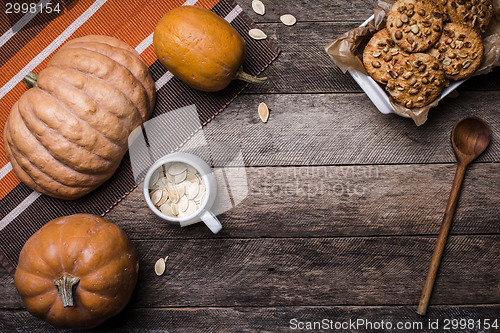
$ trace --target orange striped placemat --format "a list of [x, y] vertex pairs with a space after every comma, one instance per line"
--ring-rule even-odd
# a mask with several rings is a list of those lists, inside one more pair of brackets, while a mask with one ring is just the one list
[[[171, 75], [157, 60], [152, 45], [152, 35], [156, 24], [163, 14], [172, 9], [184, 5], [195, 5], [208, 8], [231, 23], [245, 39], [248, 47], [245, 71], [253, 75], [259, 75], [279, 54], [279, 48], [269, 40], [256, 41], [248, 37], [248, 31], [255, 25], [238, 4], [231, 0], [128, 0], [87, 0], [54, 2], [50, 0], [31, 1], [37, 4], [34, 11], [26, 14], [0, 12], [0, 132], [3, 128], [11, 107], [27, 88], [21, 81], [30, 70], [37, 73], [43, 69], [51, 56], [68, 40], [90, 34], [109, 35], [125, 41], [134, 47], [141, 55], [149, 67], [157, 89], [157, 101], [153, 117], [184, 106], [195, 104], [202, 124], [206, 124], [236, 98], [246, 86], [244, 82], [234, 81], [228, 87], [219, 93], [204, 93], [190, 88]], [[103, 186], [80, 200], [68, 202], [51, 198], [31, 190], [19, 181], [14, 173], [3, 148], [3, 132], [0, 135], [0, 261], [10, 273], [14, 273], [19, 253], [25, 241], [45, 223], [56, 217], [82, 212], [103, 215], [135, 187], [128, 154], [123, 160], [115, 175]], [[60, 13], [43, 10], [49, 3], [53, 8], [59, 2]], [[172, 151], [183, 141], [172, 143]]]

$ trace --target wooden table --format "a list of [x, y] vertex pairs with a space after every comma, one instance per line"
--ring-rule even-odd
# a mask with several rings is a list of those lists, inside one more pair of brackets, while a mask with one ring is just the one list
[[[224, 228], [216, 237], [201, 225], [185, 228], [163, 225], [146, 207], [140, 190], [134, 191], [107, 215], [108, 219], [120, 225], [134, 241], [140, 254], [141, 266], [139, 280], [132, 299], [125, 311], [100, 327], [100, 331], [191, 332], [266, 332], [289, 331], [301, 322], [328, 320], [339, 322], [365, 320], [365, 325], [391, 325], [396, 332], [397, 322], [413, 326], [412, 332], [443, 332], [445, 320], [458, 319], [474, 320], [474, 328], [450, 332], [477, 332], [479, 323], [500, 321], [500, 147], [497, 136], [500, 131], [500, 70], [470, 80], [459, 89], [459, 97], [446, 100], [432, 110], [427, 123], [418, 129], [411, 120], [379, 113], [354, 81], [334, 66], [322, 47], [345, 31], [355, 27], [371, 15], [376, 0], [337, 1], [319, 0], [289, 1], [265, 0], [268, 12], [262, 17], [251, 12], [251, 0], [240, 1], [241, 5], [267, 34], [282, 47], [282, 53], [265, 73], [270, 78], [265, 85], [251, 87], [203, 129], [207, 139], [235, 144], [242, 149], [250, 188], [248, 198], [220, 218]], [[490, 124], [494, 136], [490, 147], [468, 171], [427, 317], [423, 318], [415, 313], [455, 170], [455, 161], [450, 142], [450, 132], [454, 123], [470, 114], [482, 117]], [[57, 331], [26, 313], [9, 275], [0, 267], [0, 332]], [[166, 275], [157, 278], [153, 268], [156, 259], [169, 254]], [[258, 118], [257, 105], [265, 101], [271, 110], [269, 122], [263, 125]], [[292, 13], [299, 20], [295, 26], [287, 27], [279, 22], [279, 15]], [[427, 323], [439, 320], [439, 330], [430, 330]], [[350, 327], [342, 332], [363, 331], [368, 326]]]

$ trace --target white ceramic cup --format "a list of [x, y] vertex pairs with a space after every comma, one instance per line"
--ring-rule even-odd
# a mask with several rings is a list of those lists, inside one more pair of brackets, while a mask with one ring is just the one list
[[[203, 221], [210, 229], [214, 234], [218, 233], [222, 227], [221, 223], [217, 218], [210, 210], [215, 201], [217, 189], [215, 177], [209, 165], [200, 158], [192, 154], [180, 152], [176, 152], [165, 156], [156, 161], [150, 168], [146, 174], [144, 182], [144, 197], [150, 209], [159, 217], [170, 223], [179, 225], [183, 227]], [[190, 216], [184, 217], [172, 217], [164, 214], [154, 206], [150, 196], [151, 178], [154, 172], [162, 167], [162, 165], [174, 162], [181, 162], [191, 166], [197, 170], [201, 175], [206, 188], [206, 192], [205, 197], [198, 210]]]

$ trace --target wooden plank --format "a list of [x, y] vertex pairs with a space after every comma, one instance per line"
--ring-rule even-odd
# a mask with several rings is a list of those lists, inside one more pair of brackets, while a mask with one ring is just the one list
[[[473, 332], [482, 331], [479, 326], [483, 327], [485, 322], [494, 322], [500, 311], [500, 305], [471, 305], [467, 306], [433, 306], [426, 317], [421, 317], [416, 314], [414, 307], [406, 306], [362, 307], [340, 306], [308, 307], [303, 306], [295, 307], [239, 307], [217, 308], [179, 308], [133, 309], [128, 308], [117, 316], [107, 321], [97, 329], [101, 332], [168, 332], [215, 332], [219, 333], [248, 332], [289, 332], [296, 327], [295, 331], [304, 324], [325, 321], [328, 328], [338, 326], [347, 328], [336, 330], [344, 332], [363, 332], [384, 322], [385, 328], [392, 326], [392, 331], [397, 332], [398, 325], [408, 325], [410, 332], [433, 333], [439, 331], [444, 331], [445, 320], [456, 321], [465, 320], [465, 329], [459, 332]], [[48, 333], [66, 332], [53, 328], [49, 325], [21, 310], [11, 311], [2, 310], [0, 314], [0, 331], [5, 332], [13, 331], [30, 333], [42, 330]], [[490, 328], [484, 332], [494, 332]]]
[[317, 22], [315, 23], [299, 23], [292, 27], [288, 27], [281, 24], [262, 24], [258, 26], [281, 48], [281, 54], [262, 75], [268, 77], [267, 83], [259, 85], [250, 85], [244, 93], [304, 93], [309, 92], [313, 93], [330, 92], [363, 92], [349, 74], [344, 74], [333, 62], [325, 51], [324, 46], [345, 32], [358, 26], [360, 23], [346, 22]]
[[341, 0], [335, 1], [317, 0], [295, 1], [263, 0], [266, 7], [266, 13], [263, 17], [253, 12], [251, 4], [251, 1], [238, 1], [238, 3], [249, 15], [255, 22], [280, 22], [279, 17], [284, 14], [291, 14], [296, 17], [298, 21], [312, 21], [316, 22], [327, 21], [358, 21], [362, 18], [362, 22], [373, 14], [373, 10], [377, 4], [377, 0], [361, 0], [353, 1]]
[[[339, 92], [363, 92], [349, 74], [344, 74], [333, 62], [324, 50], [324, 46], [332, 41], [345, 32], [358, 26], [360, 22], [299, 22], [295, 26], [289, 27], [282, 24], [259, 24], [259, 28], [266, 32], [269, 38], [276, 42], [280, 47], [282, 51], [280, 55], [262, 75], [268, 76], [266, 84], [249, 86], [245, 93], [316, 93]], [[492, 73], [473, 78], [461, 87], [459, 91], [475, 90], [492, 91], [500, 91], [500, 67]]]
[[[279, 168], [271, 167], [246, 169], [248, 196], [238, 205], [219, 217], [224, 228], [216, 237], [251, 237], [320, 237], [398, 235], [436, 235], [443, 216], [455, 169], [455, 165], [380, 165], [376, 166], [328, 166]], [[461, 196], [451, 231], [452, 234], [477, 234], [500, 233], [500, 222], [497, 208], [500, 204], [500, 164], [473, 164], [466, 175]], [[133, 192], [108, 214], [107, 218], [117, 223], [134, 239], [197, 238], [214, 237], [205, 226], [201, 224], [185, 228], [167, 224], [155, 216], [145, 204], [141, 188]], [[243, 188], [242, 184], [231, 185], [234, 191]]]
[[[343, 238], [287, 238], [180, 240], [151, 240], [135, 241], [140, 257], [141, 266], [138, 283], [132, 298], [131, 307], [168, 307], [191, 306], [201, 307], [236, 306], [317, 306], [350, 305], [368, 306], [375, 305], [417, 305], [436, 237], [347, 237]], [[430, 304], [500, 304], [500, 295], [497, 291], [500, 273], [500, 235], [492, 236], [454, 236], [450, 237]], [[0, 300], [0, 308], [22, 308], [19, 297], [12, 295], [13, 281], [5, 279], [3, 296]], [[153, 269], [156, 259], [169, 255], [166, 273], [160, 277], [156, 276]]]
[[[317, 94], [267, 95], [258, 97], [245, 95], [237, 99], [222, 113], [204, 127], [203, 132], [208, 142], [223, 143], [241, 149], [246, 166], [363, 164], [440, 163], [456, 162], [450, 142], [450, 134], [455, 122], [468, 115], [475, 115], [483, 118], [490, 126], [492, 133], [500, 133], [500, 121], [492, 107], [499, 104], [500, 92], [462, 92], [460, 98], [447, 99], [431, 111], [427, 123], [417, 128], [413, 121], [393, 114], [388, 115], [380, 114], [365, 94]], [[478, 160], [485, 162], [500, 162], [500, 147], [494, 135], [490, 146]], [[257, 109], [259, 102], [265, 102], [271, 111], [268, 123], [263, 124], [258, 116]]]

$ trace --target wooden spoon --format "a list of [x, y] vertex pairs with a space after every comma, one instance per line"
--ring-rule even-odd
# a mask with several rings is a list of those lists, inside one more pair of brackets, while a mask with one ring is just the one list
[[460, 190], [464, 177], [467, 166], [481, 154], [488, 147], [491, 137], [491, 133], [487, 124], [481, 119], [477, 117], [471, 116], [461, 120], [454, 126], [451, 136], [452, 143], [458, 163], [456, 172], [442, 223], [440, 229], [435, 249], [432, 258], [422, 293], [417, 311], [418, 314], [425, 316], [439, 266], [445, 246], [452, 220], [457, 204]]

